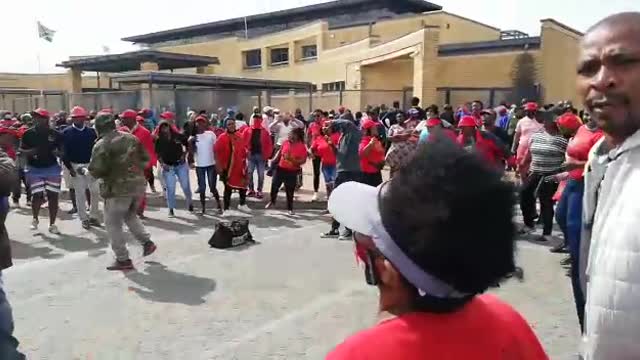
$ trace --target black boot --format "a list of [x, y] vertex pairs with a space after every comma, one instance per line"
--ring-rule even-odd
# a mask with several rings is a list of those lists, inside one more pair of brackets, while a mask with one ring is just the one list
[[206, 198], [205, 193], [200, 193], [200, 200], [202, 212], [202, 214], [205, 214], [206, 202]]
[[75, 214], [78, 212], [77, 207], [76, 199], [75, 194], [75, 189], [70, 189], [69, 192], [70, 199], [72, 204], [72, 210], [71, 208], [68, 212], [68, 214]]

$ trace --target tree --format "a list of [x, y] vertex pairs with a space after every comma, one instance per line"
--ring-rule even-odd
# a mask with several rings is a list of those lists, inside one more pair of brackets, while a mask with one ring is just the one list
[[522, 54], [518, 55], [514, 61], [511, 74], [512, 84], [511, 102], [519, 104], [522, 99], [527, 99], [531, 101], [538, 101], [540, 96], [537, 86], [537, 72], [535, 58], [531, 53], [525, 51]]

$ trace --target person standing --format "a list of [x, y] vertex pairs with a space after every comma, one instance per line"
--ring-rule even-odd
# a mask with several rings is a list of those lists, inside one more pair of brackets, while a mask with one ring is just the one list
[[[263, 199], [263, 188], [264, 184], [266, 163], [273, 153], [273, 147], [269, 131], [265, 129], [262, 123], [263, 119], [260, 114], [254, 114], [250, 127], [243, 133], [243, 137], [246, 144], [248, 153], [248, 169], [249, 191], [248, 196], [254, 196], [259, 199]], [[258, 174], [257, 192], [253, 190], [256, 190], [253, 177], [256, 170]]]
[[217, 139], [217, 137], [213, 131], [209, 129], [208, 122], [206, 117], [200, 116], [196, 118], [196, 128], [197, 134], [189, 139], [189, 145], [191, 153], [195, 160], [195, 166], [198, 184], [198, 192], [202, 209], [202, 214], [205, 214], [206, 204], [206, 187], [208, 182], [210, 190], [217, 204], [219, 211], [223, 212], [219, 193], [216, 186], [217, 180], [217, 173], [215, 168], [216, 162], [214, 151], [214, 147]]
[[105, 204], [104, 214], [106, 231], [111, 241], [111, 246], [116, 258], [114, 263], [106, 268], [111, 271], [122, 271], [131, 270], [135, 267], [130, 259], [126, 244], [126, 238], [123, 232], [123, 225], [126, 224], [133, 237], [143, 246], [143, 256], [148, 256], [155, 252], [157, 248], [151, 237], [138, 217], [137, 213], [146, 185], [144, 174], [144, 169], [149, 160], [148, 153], [136, 137], [129, 133], [117, 131], [115, 121], [112, 115], [107, 113], [98, 113], [95, 120], [95, 128], [99, 137], [93, 149], [90, 163], [88, 169], [92, 177], [101, 180], [100, 192]]
[[[92, 150], [97, 137], [95, 130], [87, 126], [88, 114], [84, 108], [77, 106], [71, 110], [72, 125], [63, 130], [62, 134], [63, 142], [63, 162], [69, 172], [75, 193], [76, 204], [80, 220], [83, 228], [88, 229], [92, 226], [100, 226], [99, 215], [99, 190], [98, 185], [88, 172], [87, 167], [90, 162]], [[87, 214], [87, 199], [90, 204], [90, 209], [89, 214]]]
[[60, 133], [50, 127], [50, 115], [47, 110], [38, 108], [32, 113], [35, 123], [34, 127], [26, 131], [22, 138], [20, 152], [27, 157], [27, 165], [26, 169], [27, 177], [32, 194], [32, 213], [33, 217], [31, 229], [37, 231], [39, 222], [38, 215], [47, 195], [49, 213], [49, 232], [55, 234], [61, 234], [55, 224], [59, 207], [59, 197], [61, 181], [61, 168], [57, 156], [61, 154], [62, 140]]
[[640, 61], [640, 12], [613, 14], [592, 26], [582, 38], [577, 73], [577, 91], [585, 107], [605, 135], [593, 148], [584, 175], [583, 229], [581, 249], [579, 257], [581, 285], [586, 292], [585, 323], [582, 351], [585, 359], [640, 359], [640, 297], [639, 288], [640, 260], [638, 253], [638, 221], [640, 213], [638, 168], [640, 170]]
[[[26, 174], [26, 169], [27, 159], [26, 155], [17, 150], [15, 163], [18, 175], [18, 179], [15, 186], [15, 189], [12, 196], [14, 205], [19, 206], [19, 200], [21, 196], [22, 188], [22, 184], [24, 184], [26, 196], [26, 206], [31, 208], [31, 193]], [[25, 113], [20, 118], [21, 123], [16, 132], [18, 140], [16, 145], [19, 149], [19, 144], [24, 134], [33, 124], [33, 120], [30, 113]]]
[[273, 180], [271, 185], [270, 200], [266, 207], [268, 209], [275, 205], [280, 187], [284, 184], [287, 201], [287, 207], [290, 215], [294, 215], [293, 204], [294, 194], [297, 182], [297, 175], [307, 158], [307, 149], [304, 143], [304, 128], [296, 128], [291, 131], [287, 140], [284, 141], [278, 153], [275, 158], [278, 159], [278, 166], [275, 171]]
[[220, 135], [215, 144], [214, 149], [216, 160], [216, 165], [217, 171], [224, 186], [223, 203], [224, 211], [229, 210], [233, 190], [238, 190], [240, 197], [240, 201], [237, 209], [244, 212], [251, 212], [251, 209], [246, 204], [247, 186], [246, 168], [247, 156], [246, 144], [243, 137], [236, 131], [235, 119], [229, 119], [227, 122], [226, 132]]
[[554, 204], [553, 197], [559, 185], [554, 176], [562, 172], [568, 141], [560, 132], [554, 114], [546, 111], [540, 114], [544, 120], [544, 129], [535, 133], [530, 137], [528, 154], [525, 161], [530, 164], [530, 171], [523, 184], [520, 194], [520, 206], [525, 227], [522, 232], [529, 233], [534, 231], [536, 211], [536, 197], [540, 202], [540, 216], [543, 222], [543, 234], [538, 241], [549, 241], [552, 232], [554, 217]]
[[538, 111], [538, 105], [534, 102], [527, 102], [524, 106], [525, 116], [519, 120], [512, 120], [517, 122], [512, 148], [512, 153], [516, 153], [516, 159], [518, 166], [518, 173], [522, 181], [526, 181], [527, 174], [529, 173], [529, 165], [526, 161], [529, 150], [529, 140], [532, 135], [542, 129], [544, 126], [538, 119], [537, 113]]
[[390, 165], [390, 173], [391, 177], [411, 160], [417, 149], [418, 143], [415, 129], [418, 123], [416, 110], [412, 109], [412, 117], [406, 120], [402, 112], [397, 112], [395, 123], [389, 128], [388, 135], [388, 139], [391, 144], [385, 158], [386, 163]]
[[466, 115], [461, 118], [458, 124], [461, 131], [457, 138], [457, 143], [469, 152], [476, 152], [489, 164], [493, 166], [497, 169], [500, 169], [503, 163], [502, 162], [506, 157], [506, 148], [502, 142], [497, 137], [490, 133], [477, 129], [476, 119], [470, 115]]
[[[362, 176], [360, 163], [359, 148], [362, 136], [360, 129], [351, 120], [336, 119], [338, 120], [328, 121], [326, 125], [332, 133], [340, 133], [341, 135], [336, 154], [337, 160], [337, 176], [335, 182], [335, 188], [337, 188], [343, 183], [351, 181], [361, 181]], [[334, 218], [332, 221], [331, 228], [328, 232], [321, 235], [324, 238], [337, 238], [340, 240], [350, 240], [352, 236], [352, 231], [346, 227], [341, 235], [339, 231], [340, 227], [340, 223]]]
[[310, 152], [316, 157], [321, 160], [321, 169], [325, 183], [327, 198], [330, 196], [335, 186], [335, 182], [337, 174], [336, 165], [336, 153], [337, 149], [336, 147], [340, 140], [340, 134], [331, 132], [330, 128], [325, 127], [321, 130], [324, 136], [317, 136], [311, 145]]
[[378, 122], [371, 120], [367, 120], [363, 122], [362, 127], [363, 135], [359, 147], [360, 165], [362, 174], [361, 177], [361, 182], [371, 186], [377, 186], [383, 182], [381, 171], [385, 163], [385, 149], [378, 137]]
[[[308, 124], [307, 139], [307, 146], [311, 149], [317, 138], [324, 138], [323, 131], [324, 124], [328, 119], [324, 117], [323, 110], [318, 109], [314, 112], [313, 121]], [[320, 185], [321, 163], [321, 158], [312, 152], [313, 183], [314, 194], [312, 198], [312, 202], [318, 201], [319, 197], [318, 193]]]
[[[124, 111], [119, 115], [123, 126], [118, 130], [122, 131], [129, 132], [139, 140], [150, 159], [147, 165], [145, 166], [144, 171], [146, 181], [153, 185], [155, 177], [153, 173], [153, 167], [155, 167], [157, 163], [157, 155], [155, 151], [154, 140], [151, 132], [138, 121], [138, 116], [134, 110], [129, 109]], [[146, 206], [146, 190], [142, 195], [140, 206], [137, 213], [140, 218], [145, 218], [144, 213]], [[161, 187], [165, 188], [164, 179], [160, 176]], [[172, 117], [164, 113], [163, 112], [163, 117]], [[155, 192], [155, 186], [152, 185], [152, 191]]]
[[179, 182], [185, 198], [186, 204], [189, 212], [193, 212], [192, 197], [189, 175], [189, 166], [187, 163], [187, 149], [188, 144], [187, 139], [183, 134], [173, 130], [170, 124], [162, 120], [158, 126], [159, 131], [157, 139], [155, 141], [155, 151], [158, 155], [159, 162], [162, 169], [162, 174], [166, 188], [167, 205], [169, 210], [169, 217], [175, 217], [176, 199], [176, 182]]

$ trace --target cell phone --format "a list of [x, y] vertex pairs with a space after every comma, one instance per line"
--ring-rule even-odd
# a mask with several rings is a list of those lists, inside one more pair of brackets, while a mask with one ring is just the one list
[[367, 284], [373, 286], [377, 286], [380, 282], [379, 274], [376, 269], [374, 261], [375, 257], [372, 251], [366, 249], [365, 271], [365, 277]]

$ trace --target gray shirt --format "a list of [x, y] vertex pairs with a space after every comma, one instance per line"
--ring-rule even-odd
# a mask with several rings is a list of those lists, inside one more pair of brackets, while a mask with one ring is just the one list
[[341, 133], [342, 134], [337, 150], [337, 172], [360, 172], [360, 160], [358, 150], [362, 135], [359, 129], [352, 121], [339, 119], [332, 122], [332, 131]]

